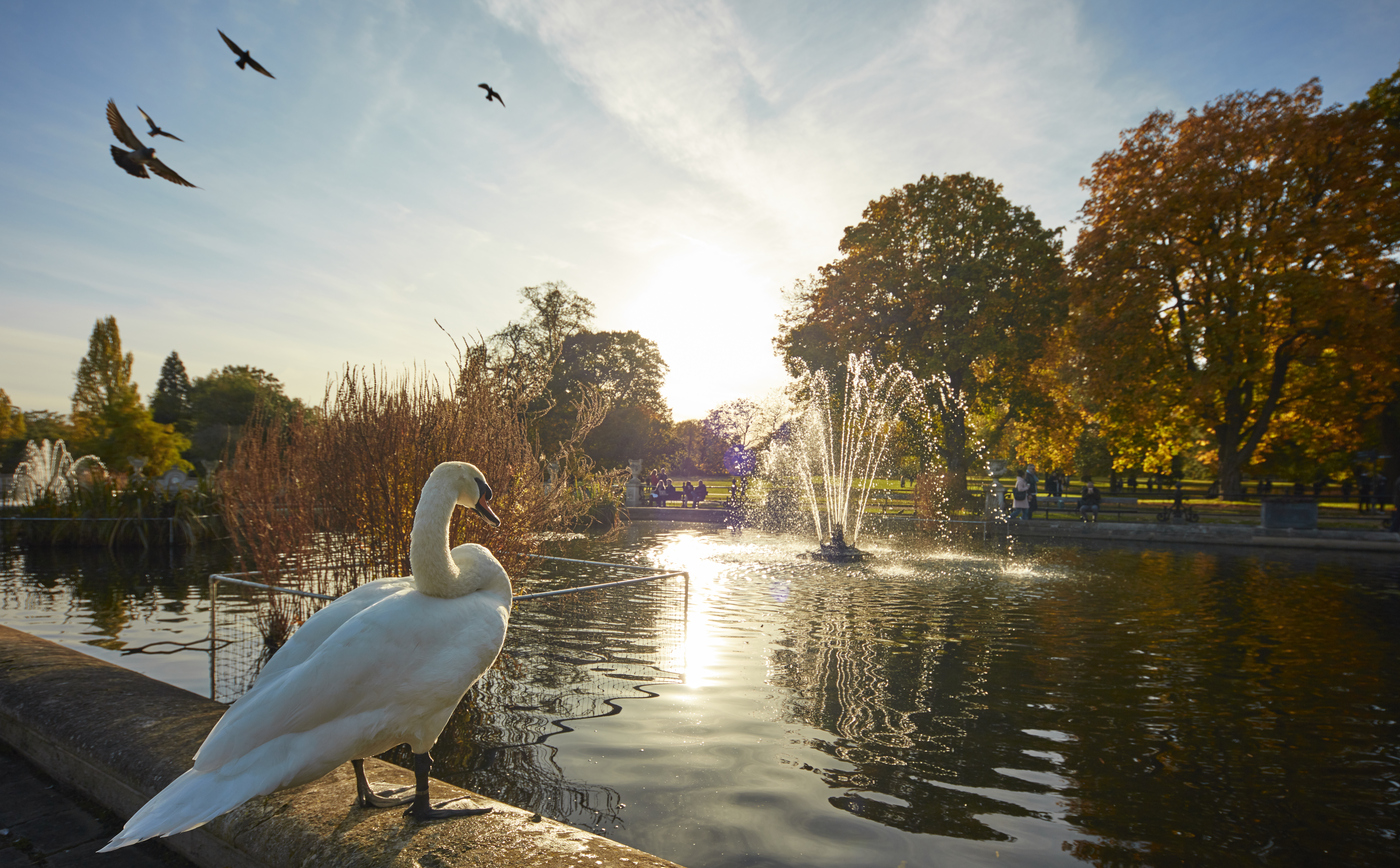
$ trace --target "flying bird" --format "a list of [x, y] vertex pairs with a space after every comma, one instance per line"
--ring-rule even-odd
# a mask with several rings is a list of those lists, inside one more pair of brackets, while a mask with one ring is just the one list
[[155, 149], [143, 144], [123, 119], [113, 101], [109, 99], [107, 106], [107, 118], [112, 131], [118, 140], [132, 150], [125, 151], [115, 146], [110, 147], [111, 154], [115, 163], [124, 170], [135, 177], [148, 178], [147, 168], [158, 176], [177, 184], [190, 187], [195, 186], [170, 169], [155, 157]]
[[218, 32], [228, 46], [239, 58], [235, 64], [241, 69], [251, 66], [251, 68], [270, 78], [276, 78], [256, 61], [251, 56], [250, 52], [242, 49], [220, 30]]
[[181, 138], [163, 130], [159, 127], [143, 109], [138, 105], [138, 110], [147, 122], [150, 128], [148, 135], [152, 137], [159, 135], [168, 137], [178, 141], [183, 141]]
[[[512, 599], [511, 581], [499, 561], [484, 547], [470, 542], [449, 550], [449, 529], [456, 506], [473, 510], [494, 527], [501, 521], [488, 504], [493, 495], [480, 470], [467, 462], [451, 461], [438, 465], [426, 480], [416, 509], [410, 544], [411, 577], [378, 579], [345, 594], [309, 618], [264, 666], [253, 687], [230, 707], [199, 748], [192, 767], [138, 810], [103, 852], [200, 826], [254, 797], [315, 780], [350, 760], [357, 780], [357, 804], [366, 808], [410, 804], [406, 814], [419, 821], [475, 816], [491, 808], [433, 806], [428, 794], [432, 747], [466, 691], [496, 659], [506, 635]], [[410, 796], [394, 790], [375, 792], [363, 773], [363, 760], [406, 742], [414, 754], [415, 788]]]
[[485, 97], [488, 102], [494, 99], [505, 108], [505, 104], [499, 93], [485, 83], [480, 83], [479, 87], [487, 91], [486, 97]]

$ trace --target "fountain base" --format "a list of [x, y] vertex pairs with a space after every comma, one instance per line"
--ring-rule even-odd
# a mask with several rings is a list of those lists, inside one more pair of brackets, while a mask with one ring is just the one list
[[837, 524], [832, 531], [830, 543], [819, 543], [819, 551], [806, 555], [814, 559], [834, 563], [842, 563], [859, 562], [864, 560], [865, 553], [854, 546], [845, 542], [843, 528]]
[[834, 563], [847, 563], [863, 561], [866, 553], [853, 546], [820, 544], [819, 551], [807, 554], [811, 559]]

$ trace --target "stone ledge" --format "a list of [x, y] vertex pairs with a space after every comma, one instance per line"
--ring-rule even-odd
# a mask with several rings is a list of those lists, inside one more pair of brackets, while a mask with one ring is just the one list
[[[420, 825], [408, 822], [399, 810], [365, 810], [354, 807], [354, 778], [348, 763], [330, 775], [307, 785], [253, 800], [201, 828], [163, 839], [165, 844], [197, 864], [221, 868], [289, 868], [293, 866], [325, 866], [329, 868], [499, 866], [622, 868], [675, 868], [675, 864], [607, 839], [433, 780], [434, 800], [467, 796], [496, 810], [482, 817]], [[126, 817], [190, 765], [190, 758], [225, 708], [214, 701], [8, 627], [0, 626], [0, 737], [51, 776]], [[373, 780], [411, 784], [410, 772], [371, 758], [365, 768]]]

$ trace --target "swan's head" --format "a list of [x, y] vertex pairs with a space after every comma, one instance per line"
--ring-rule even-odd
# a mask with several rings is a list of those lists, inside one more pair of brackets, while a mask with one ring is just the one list
[[494, 495], [480, 470], [474, 465], [464, 462], [449, 462], [453, 467], [458, 489], [457, 504], [474, 511], [495, 528], [502, 522], [488, 504]]

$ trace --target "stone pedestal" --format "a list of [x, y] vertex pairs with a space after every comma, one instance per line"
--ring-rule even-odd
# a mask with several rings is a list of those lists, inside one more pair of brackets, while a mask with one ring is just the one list
[[1261, 524], [1266, 529], [1283, 529], [1314, 530], [1318, 528], [1318, 505], [1316, 500], [1302, 498], [1280, 497], [1261, 500]]
[[625, 505], [629, 507], [635, 507], [643, 505], [641, 472], [642, 468], [642, 460], [629, 460], [629, 471], [630, 475], [625, 488]]

